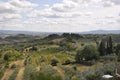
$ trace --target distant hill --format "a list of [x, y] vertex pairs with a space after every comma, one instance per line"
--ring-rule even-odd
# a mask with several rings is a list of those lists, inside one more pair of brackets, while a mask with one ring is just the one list
[[92, 31], [80, 32], [80, 34], [120, 34], [120, 30], [96, 30]]
[[45, 32], [40, 32], [28, 31], [19, 31], [7, 30], [0, 30], [0, 35], [15, 35], [22, 34], [31, 35], [35, 35], [35, 36], [37, 35], [42, 36], [46, 36], [50, 34]]
[[[22, 34], [35, 35], [43, 35], [56, 34], [54, 33], [59, 34], [60, 34], [64, 32], [41, 32], [27, 31], [20, 31], [6, 30], [0, 30], [0, 35], [6, 34], [9, 35], [13, 35]], [[83, 34], [120, 34], [120, 30], [95, 30], [93, 31], [79, 32], [76, 33]]]

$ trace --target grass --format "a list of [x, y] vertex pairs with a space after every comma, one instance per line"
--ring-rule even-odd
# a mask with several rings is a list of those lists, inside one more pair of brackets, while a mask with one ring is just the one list
[[4, 71], [4, 69], [0, 69], [0, 80], [4, 74], [5, 69]]
[[36, 71], [36, 66], [34, 65], [27, 65], [26, 67], [25, 65], [24, 75], [23, 76], [23, 80], [30, 80], [32, 74], [33, 75]]

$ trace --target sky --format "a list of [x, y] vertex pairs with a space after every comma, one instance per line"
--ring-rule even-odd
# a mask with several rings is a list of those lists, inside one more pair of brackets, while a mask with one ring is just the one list
[[0, 0], [0, 30], [13, 30], [30, 31], [49, 32], [79, 32], [95, 30], [120, 30], [120, 0]]

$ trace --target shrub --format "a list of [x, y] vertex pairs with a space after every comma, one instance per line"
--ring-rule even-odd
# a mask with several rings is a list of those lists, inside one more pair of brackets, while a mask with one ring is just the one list
[[85, 78], [88, 80], [101, 80], [101, 76], [99, 75], [94, 74], [90, 74]]
[[61, 76], [60, 76], [56, 70], [54, 69], [53, 68], [51, 65], [42, 64], [41, 66], [41, 70], [38, 72], [36, 72], [30, 76], [30, 80], [62, 80]]
[[92, 45], [89, 45], [85, 46], [83, 50], [77, 53], [76, 58], [76, 62], [79, 62], [85, 60], [85, 61], [94, 60], [95, 58], [95, 60], [99, 58], [99, 54], [96, 48]]
[[31, 76], [30, 80], [62, 80], [62, 78], [58, 75], [54, 75], [54, 76], [43, 73], [37, 73], [37, 75], [35, 75]]
[[57, 66], [57, 63], [60, 62], [56, 59], [52, 59], [51, 62], [52, 67], [53, 66]]
[[14, 50], [9, 50], [5, 52], [3, 56], [3, 60], [8, 61], [13, 61], [17, 59], [20, 55], [20, 53]]
[[65, 65], [70, 64], [72, 62], [70, 61], [72, 60], [68, 59], [65, 61]]

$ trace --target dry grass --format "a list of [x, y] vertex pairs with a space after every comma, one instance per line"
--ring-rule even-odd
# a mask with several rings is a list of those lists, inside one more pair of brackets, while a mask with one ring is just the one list
[[57, 70], [57, 71], [61, 76], [63, 79], [64, 80], [64, 75], [65, 77], [64, 73], [65, 75], [65, 71], [59, 67], [58, 66], [54, 66], [56, 67], [52, 67], [56, 70]]
[[1, 80], [8, 80], [10, 76], [13, 72], [15, 70], [10, 69], [6, 69], [6, 70]]
[[24, 69], [26, 68], [22, 67], [19, 71], [15, 80], [22, 80], [23, 79]]

